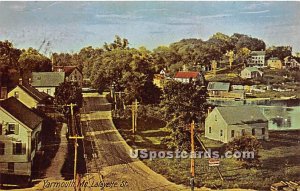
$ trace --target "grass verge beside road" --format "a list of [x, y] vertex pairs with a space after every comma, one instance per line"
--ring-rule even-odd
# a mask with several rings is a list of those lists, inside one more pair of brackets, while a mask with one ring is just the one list
[[[245, 169], [240, 162], [235, 159], [221, 159], [220, 166], [220, 170], [224, 178], [224, 182], [220, 178], [216, 167], [208, 167], [208, 159], [196, 159], [195, 166], [195, 182], [197, 187], [207, 186], [206, 187], [223, 189], [228, 188], [244, 188], [262, 190], [269, 190], [272, 184], [284, 180], [299, 181], [300, 173], [300, 130], [292, 131], [276, 131], [270, 132], [270, 141], [266, 142], [262, 142], [262, 148], [259, 153], [262, 165], [259, 169]], [[143, 162], [156, 172], [161, 174], [169, 180], [178, 184], [182, 184], [189, 185], [190, 169], [190, 159], [166, 159], [143, 160]], [[148, 120], [138, 122], [138, 131], [135, 144], [136, 147], [151, 150], [158, 149], [165, 150], [166, 146], [160, 144], [161, 139], [171, 133], [164, 127], [165, 123], [157, 119], [146, 119]], [[131, 137], [132, 139], [131, 124], [131, 120], [119, 120], [114, 120], [116, 126], [124, 138], [132, 147]], [[222, 143], [210, 140], [203, 137], [201, 138], [206, 147], [216, 150], [224, 146]]]

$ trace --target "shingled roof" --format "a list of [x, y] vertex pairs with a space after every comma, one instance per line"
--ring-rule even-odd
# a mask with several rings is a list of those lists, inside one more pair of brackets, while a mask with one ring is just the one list
[[258, 107], [248, 106], [227, 106], [225, 107], [216, 107], [216, 108], [219, 112], [228, 125], [245, 124], [253, 123], [266, 122], [268, 121]]
[[176, 73], [175, 78], [198, 78], [196, 77], [200, 74], [199, 72], [185, 71], [180, 71]]
[[244, 70], [248, 70], [250, 72], [257, 72], [261, 73], [263, 72], [258, 69], [259, 68], [253, 67], [247, 67], [245, 68], [244, 69]]
[[222, 82], [209, 82], [207, 88], [207, 90], [212, 90], [225, 91], [229, 91], [230, 85], [230, 83]]
[[252, 57], [253, 56], [265, 55], [267, 53], [264, 51], [253, 51], [250, 53]]
[[81, 72], [78, 68], [77, 66], [54, 66], [53, 69], [54, 72], [63, 72], [61, 71], [65, 72], [65, 75], [68, 76], [76, 69], [78, 69], [79, 72]]
[[33, 130], [43, 121], [43, 118], [42, 118], [33, 111], [27, 107], [22, 103], [14, 97], [11, 97], [7, 99], [0, 102], [0, 107], [2, 108], [13, 116], [17, 119], [23, 123], [28, 127]]
[[33, 72], [32, 75], [32, 81], [31, 85], [34, 87], [57, 87], [61, 84], [59, 83], [63, 83], [65, 78], [65, 73], [63, 72]]
[[33, 87], [29, 85], [18, 85], [19, 87], [32, 97], [39, 102], [41, 102], [50, 97], [49, 95], [38, 91], [38, 90]]

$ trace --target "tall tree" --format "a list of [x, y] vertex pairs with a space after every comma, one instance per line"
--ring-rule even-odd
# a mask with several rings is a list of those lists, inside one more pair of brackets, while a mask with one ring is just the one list
[[206, 91], [205, 87], [201, 86], [201, 82], [194, 83], [190, 83], [186, 84], [175, 81], [169, 81], [164, 88], [164, 95], [161, 104], [165, 113], [166, 120], [170, 121], [168, 126], [172, 131], [171, 137], [164, 139], [169, 147], [184, 150], [189, 150], [189, 145], [186, 140], [190, 138], [188, 134], [184, 128], [194, 120], [196, 123], [204, 120], [205, 113], [206, 109]]
[[79, 85], [75, 82], [62, 82], [59, 87], [56, 88], [55, 95], [55, 100], [54, 98], [55, 104], [57, 104], [58, 105], [61, 110], [60, 110], [63, 114], [68, 115], [70, 114], [70, 107], [64, 106], [72, 103], [77, 105], [76, 107], [77, 109], [82, 107], [83, 100], [82, 95], [82, 90]]
[[51, 71], [52, 66], [51, 61], [50, 59], [43, 55], [39, 53], [36, 49], [30, 48], [26, 50], [23, 50], [18, 61], [19, 61], [20, 67], [21, 69], [30, 71], [31, 72], [33, 71], [38, 72], [42, 72]]
[[0, 41], [0, 86], [7, 86], [12, 87], [17, 83], [19, 76], [19, 68], [18, 70], [19, 65], [18, 61], [21, 54], [21, 50], [14, 48], [13, 44], [11, 42], [7, 41]]

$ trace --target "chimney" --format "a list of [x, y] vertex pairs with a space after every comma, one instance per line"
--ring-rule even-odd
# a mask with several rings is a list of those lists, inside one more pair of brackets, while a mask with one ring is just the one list
[[23, 85], [23, 79], [21, 78], [19, 78], [19, 85]]
[[208, 107], [208, 110], [207, 115], [209, 115], [211, 113], [212, 109], [211, 107]]

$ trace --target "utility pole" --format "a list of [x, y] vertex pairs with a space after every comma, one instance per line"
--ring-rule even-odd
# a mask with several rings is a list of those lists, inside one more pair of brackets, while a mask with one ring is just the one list
[[74, 145], [74, 151], [75, 149], [74, 154], [74, 186], [75, 184], [74, 190], [76, 191], [77, 189], [77, 151], [78, 143], [78, 139], [84, 139], [84, 137], [82, 136], [78, 136], [77, 133], [75, 124], [74, 115], [74, 109], [73, 111], [74, 106], [76, 106], [77, 105], [72, 103], [68, 105], [71, 109], [71, 124], [72, 136], [69, 136], [69, 139], [73, 139], [75, 140]]
[[136, 130], [137, 132], [137, 120], [138, 108], [138, 104], [137, 99], [135, 99], [135, 103], [134, 101], [131, 106], [132, 106], [132, 126], [133, 138], [135, 135]]
[[191, 176], [190, 181], [191, 187], [191, 191], [194, 191], [194, 185], [195, 169], [195, 155], [194, 140], [194, 130], [195, 126], [194, 119], [191, 124]]

